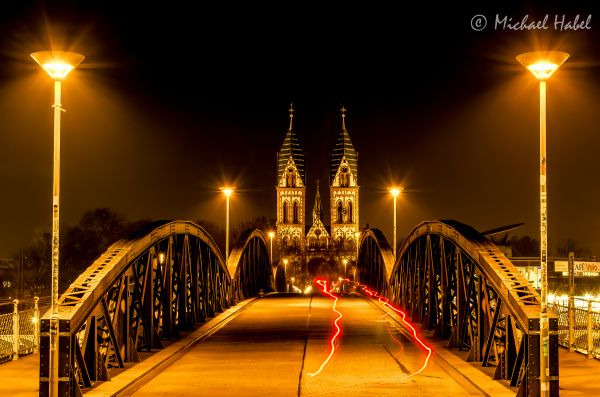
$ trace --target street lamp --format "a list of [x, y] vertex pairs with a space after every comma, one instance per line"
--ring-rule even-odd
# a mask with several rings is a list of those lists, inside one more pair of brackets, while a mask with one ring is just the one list
[[284, 277], [286, 288], [286, 292], [288, 291], [287, 274], [287, 267], [288, 259], [283, 259], [284, 267]]
[[389, 189], [389, 191], [393, 197], [394, 209], [394, 213], [393, 218], [394, 216], [393, 227], [393, 251], [394, 263], [396, 259], [396, 248], [397, 240], [396, 229], [397, 231], [396, 224], [397, 220], [396, 209], [396, 204], [398, 195], [403, 191], [403, 187], [393, 187]]
[[225, 186], [220, 188], [223, 193], [226, 197], [226, 237], [225, 260], [227, 264], [229, 253], [229, 205], [230, 197], [233, 193], [235, 189], [234, 187], [229, 187]]
[[272, 231], [271, 230], [268, 234], [268, 235], [270, 239], [270, 257], [271, 263], [273, 260], [273, 240], [275, 233]]
[[51, 302], [52, 312], [50, 320], [50, 326], [49, 383], [49, 396], [58, 396], [59, 335], [58, 295], [59, 281], [59, 209], [60, 175], [60, 125], [61, 111], [65, 111], [61, 103], [61, 88], [62, 82], [73, 69], [83, 61], [84, 56], [73, 52], [53, 51], [32, 52], [31, 56], [54, 81], [54, 134], [53, 169], [52, 233], [51, 265], [52, 269]]
[[345, 269], [347, 269], [347, 265], [348, 261], [347, 259], [343, 259], [344, 271], [344, 277], [346, 277], [347, 270]]
[[547, 185], [546, 181], [547, 175], [546, 136], [546, 80], [568, 59], [569, 54], [558, 51], [541, 51], [537, 52], [529, 52], [521, 54], [516, 57], [517, 61], [529, 70], [539, 80], [540, 100], [540, 249], [541, 281], [541, 302], [540, 325], [541, 340], [540, 347], [541, 358], [540, 369], [540, 390], [542, 396], [549, 396], [549, 355], [548, 351], [549, 339], [549, 326], [547, 305], [548, 301], [547, 290], [548, 286], [547, 271]]

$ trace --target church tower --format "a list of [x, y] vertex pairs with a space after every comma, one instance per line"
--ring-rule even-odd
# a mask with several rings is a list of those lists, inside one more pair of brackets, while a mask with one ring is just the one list
[[284, 250], [288, 247], [296, 247], [300, 249], [305, 246], [305, 205], [306, 201], [305, 172], [305, 164], [304, 155], [298, 137], [293, 130], [293, 107], [290, 103], [289, 113], [290, 121], [288, 130], [280, 150], [277, 154], [277, 182], [276, 189], [277, 201], [276, 230], [279, 246]]
[[341, 107], [342, 127], [336, 139], [335, 146], [330, 155], [330, 191], [331, 237], [336, 247], [349, 249], [355, 246], [355, 232], [359, 232], [359, 196], [358, 173], [358, 155], [352, 143], [345, 125], [346, 107]]

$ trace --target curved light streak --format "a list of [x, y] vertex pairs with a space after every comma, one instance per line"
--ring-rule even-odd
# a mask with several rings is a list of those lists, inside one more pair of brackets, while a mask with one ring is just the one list
[[367, 286], [363, 286], [362, 289], [365, 293], [372, 297], [377, 298], [384, 306], [389, 308], [402, 316], [402, 320], [405, 324], [412, 332], [413, 336], [417, 343], [423, 347], [428, 353], [423, 365], [419, 370], [413, 373], [408, 376], [409, 377], [416, 375], [422, 372], [427, 366], [432, 354], [432, 348], [425, 344], [422, 339], [418, 335], [416, 330], [406, 319], [406, 313], [390, 304], [389, 299], [378, 295], [375, 291], [371, 291]]
[[332, 358], [335, 352], [335, 344], [337, 337], [341, 334], [341, 329], [339, 323], [343, 316], [341, 312], [338, 311], [336, 307], [338, 299], [338, 297], [332, 294], [327, 288], [327, 280], [323, 279], [315, 279], [316, 284], [323, 288], [320, 290], [325, 294], [334, 299], [332, 310], [339, 315], [334, 321], [334, 327], [337, 329], [331, 337], [329, 342], [330, 346], [330, 350], [329, 354], [323, 362], [317, 371], [306, 374], [313, 377], [321, 373], [324, 368]]

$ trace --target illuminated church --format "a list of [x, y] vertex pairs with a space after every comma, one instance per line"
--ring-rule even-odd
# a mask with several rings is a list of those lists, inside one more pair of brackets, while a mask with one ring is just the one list
[[302, 269], [306, 269], [302, 264], [310, 266], [311, 260], [319, 262], [329, 262], [330, 266], [338, 266], [345, 258], [347, 263], [353, 263], [356, 259], [356, 245], [359, 229], [359, 205], [358, 156], [345, 125], [346, 109], [342, 106], [340, 128], [330, 155], [329, 164], [329, 199], [330, 217], [328, 226], [323, 219], [323, 207], [319, 181], [316, 181], [316, 193], [311, 216], [307, 219], [306, 212], [307, 208], [305, 166], [305, 155], [298, 136], [293, 128], [293, 109], [290, 105], [289, 114], [289, 127], [277, 156], [277, 177], [276, 194], [277, 198], [276, 233], [280, 255], [292, 257]]

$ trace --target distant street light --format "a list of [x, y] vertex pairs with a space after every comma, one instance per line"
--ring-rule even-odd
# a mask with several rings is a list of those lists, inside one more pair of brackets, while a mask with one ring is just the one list
[[234, 187], [221, 187], [220, 189], [226, 197], [226, 237], [225, 260], [226, 264], [228, 262], [229, 250], [229, 205], [230, 197], [233, 193], [235, 189]]
[[397, 213], [396, 208], [397, 198], [399, 194], [403, 191], [403, 187], [393, 187], [389, 189], [389, 191], [393, 197], [393, 206], [394, 210], [393, 215], [393, 251], [394, 263], [395, 263], [397, 252], [396, 254], [397, 234]]
[[347, 265], [348, 261], [347, 259], [343, 259], [344, 271], [344, 277], [346, 277], [347, 269]]
[[549, 323], [547, 306], [548, 302], [547, 253], [547, 186], [546, 182], [547, 174], [546, 139], [546, 80], [568, 59], [569, 54], [558, 51], [542, 51], [538, 52], [530, 52], [521, 54], [516, 57], [517, 61], [529, 70], [539, 80], [540, 100], [540, 221], [541, 295], [540, 330], [541, 336], [540, 351], [542, 359], [540, 365], [540, 390], [542, 396], [548, 396], [550, 392], [549, 387]]
[[273, 261], [273, 240], [275, 233], [272, 231], [271, 230], [268, 234], [268, 235], [270, 239], [270, 258], [271, 264]]
[[284, 267], [284, 277], [286, 288], [286, 292], [288, 291], [287, 274], [287, 269], [288, 259], [283, 259]]
[[60, 127], [61, 111], [65, 111], [61, 104], [61, 88], [62, 82], [73, 69], [83, 61], [84, 56], [73, 52], [53, 51], [32, 52], [31, 56], [54, 81], [54, 142], [53, 165], [52, 240], [51, 261], [52, 271], [51, 302], [52, 312], [50, 320], [50, 327], [49, 380], [49, 393], [51, 397], [58, 396], [59, 336], [58, 296], [59, 280], [59, 220], [60, 174]]

